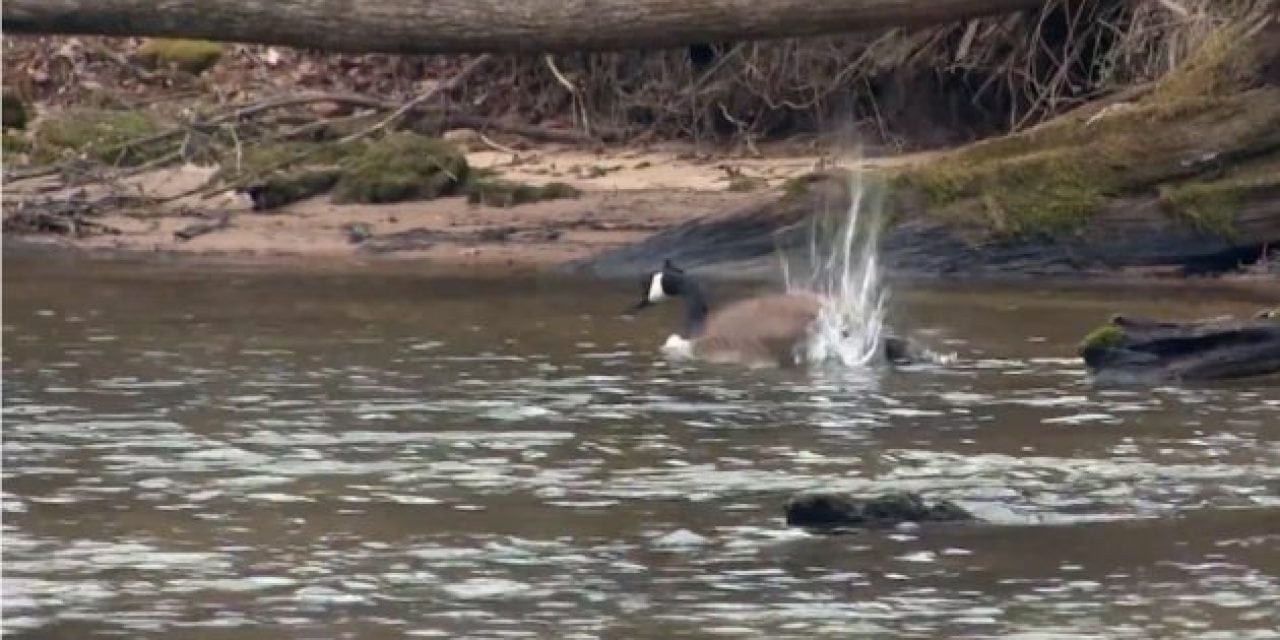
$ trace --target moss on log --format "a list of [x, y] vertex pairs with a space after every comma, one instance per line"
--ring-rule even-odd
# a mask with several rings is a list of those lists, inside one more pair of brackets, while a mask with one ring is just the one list
[[1271, 69], [1280, 62], [1280, 33], [1274, 27], [1250, 38], [1233, 28], [1226, 28], [1208, 39], [1186, 64], [1134, 101], [1091, 105], [1021, 133], [974, 143], [895, 173], [895, 185], [915, 196], [904, 200], [906, 209], [965, 228], [976, 239], [1052, 238], [1079, 231], [1119, 197], [1157, 197], [1170, 215], [1196, 229], [1228, 236], [1236, 232], [1236, 218], [1248, 202], [1263, 198], [1275, 199], [1276, 158], [1280, 157], [1280, 92]]
[[[1028, 130], [963, 146], [913, 163], [864, 170], [862, 180], [891, 186], [887, 230], [880, 246], [884, 266], [900, 275], [925, 276], [956, 274], [1007, 276], [1080, 275], [1130, 268], [1175, 267], [1187, 273], [1223, 272], [1259, 259], [1280, 243], [1280, 23], [1252, 33], [1229, 26], [1206, 40], [1187, 64], [1142, 93], [1089, 105]], [[778, 249], [801, 248], [796, 223], [817, 212], [841, 210], [849, 204], [849, 174], [830, 170], [788, 180], [779, 195], [738, 211], [687, 223], [639, 243], [565, 266], [569, 270], [621, 276], [647, 271], [669, 257], [690, 265], [741, 272], [748, 262], [765, 270]]]
[[1080, 343], [1079, 354], [1095, 379], [1105, 382], [1134, 383], [1156, 383], [1172, 381], [1200, 381], [1260, 376], [1280, 373], [1280, 324], [1264, 318], [1241, 322], [1228, 319], [1218, 319], [1189, 322], [1167, 322], [1117, 316], [1108, 323], [1094, 330]]

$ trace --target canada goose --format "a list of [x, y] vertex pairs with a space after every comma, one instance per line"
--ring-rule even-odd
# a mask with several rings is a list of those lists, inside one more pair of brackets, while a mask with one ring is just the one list
[[666, 355], [677, 358], [694, 358], [717, 362], [728, 362], [758, 366], [794, 366], [802, 364], [803, 351], [826, 299], [813, 292], [792, 292], [762, 296], [734, 302], [710, 313], [701, 286], [668, 259], [661, 269], [644, 280], [641, 300], [632, 310], [638, 310], [673, 297], [684, 297], [686, 306], [685, 321], [682, 331], [669, 337], [661, 349]]

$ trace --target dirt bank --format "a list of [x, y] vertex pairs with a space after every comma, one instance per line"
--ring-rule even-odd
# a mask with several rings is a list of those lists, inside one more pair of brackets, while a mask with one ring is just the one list
[[[212, 197], [188, 196], [158, 207], [108, 212], [91, 219], [99, 225], [83, 234], [6, 234], [7, 242], [81, 250], [138, 253], [162, 252], [201, 256], [328, 258], [412, 258], [468, 265], [551, 266], [639, 241], [657, 232], [701, 216], [716, 216], [751, 203], [776, 198], [784, 181], [823, 165], [824, 157], [778, 152], [765, 157], [705, 157], [678, 145], [660, 150], [617, 150], [599, 153], [564, 147], [545, 146], [515, 154], [489, 150], [468, 153], [471, 166], [497, 170], [504, 178], [537, 185], [557, 180], [581, 189], [580, 197], [545, 201], [503, 208], [468, 203], [463, 196], [388, 204], [334, 204], [324, 195], [265, 212], [255, 212], [247, 195], [229, 192]], [[214, 168], [187, 165], [144, 173], [127, 180], [128, 192], [161, 198], [189, 191], [207, 181]], [[5, 194], [7, 203], [49, 187], [51, 183], [27, 180]], [[51, 199], [66, 194], [50, 191]]]

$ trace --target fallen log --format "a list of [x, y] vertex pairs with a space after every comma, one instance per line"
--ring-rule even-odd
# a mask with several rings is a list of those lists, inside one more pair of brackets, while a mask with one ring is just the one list
[[1188, 322], [1168, 322], [1117, 315], [1108, 323], [1094, 330], [1080, 344], [1079, 353], [1091, 375], [1098, 381], [1121, 383], [1151, 383], [1232, 379], [1280, 373], [1280, 323], [1265, 312], [1253, 320], [1214, 319]]
[[688, 45], [692, 43], [808, 36], [887, 27], [930, 25], [1039, 7], [1047, 0], [720, 0], [713, 2], [658, 0], [440, 0], [425, 2], [406, 0], [283, 0], [272, 2], [240, 0], [171, 0], [158, 4], [151, 0], [7, 0], [2, 7], [5, 34], [32, 33], [178, 37], [280, 45], [345, 52], [379, 52], [404, 54], [614, 50]]

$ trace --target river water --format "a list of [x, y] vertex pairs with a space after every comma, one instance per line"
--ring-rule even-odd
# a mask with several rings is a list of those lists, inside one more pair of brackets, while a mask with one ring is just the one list
[[[922, 288], [895, 292], [888, 321], [957, 358], [953, 364], [871, 372], [783, 372], [668, 364], [654, 354], [679, 315], [670, 307], [631, 319], [620, 315], [640, 287], [577, 281], [434, 276], [404, 267], [310, 271], [238, 265], [50, 259], [7, 257], [4, 264], [3, 610], [6, 635], [33, 638], [411, 638], [936, 637], [1277, 638], [1280, 627], [1280, 384], [1274, 380], [1184, 388], [1097, 389], [1070, 355], [1078, 337], [1114, 311], [1180, 317], [1252, 313], [1264, 300], [1206, 290]], [[814, 489], [867, 493], [908, 489], [958, 501], [987, 521], [822, 537], [785, 527], [780, 507], [793, 492]]]

